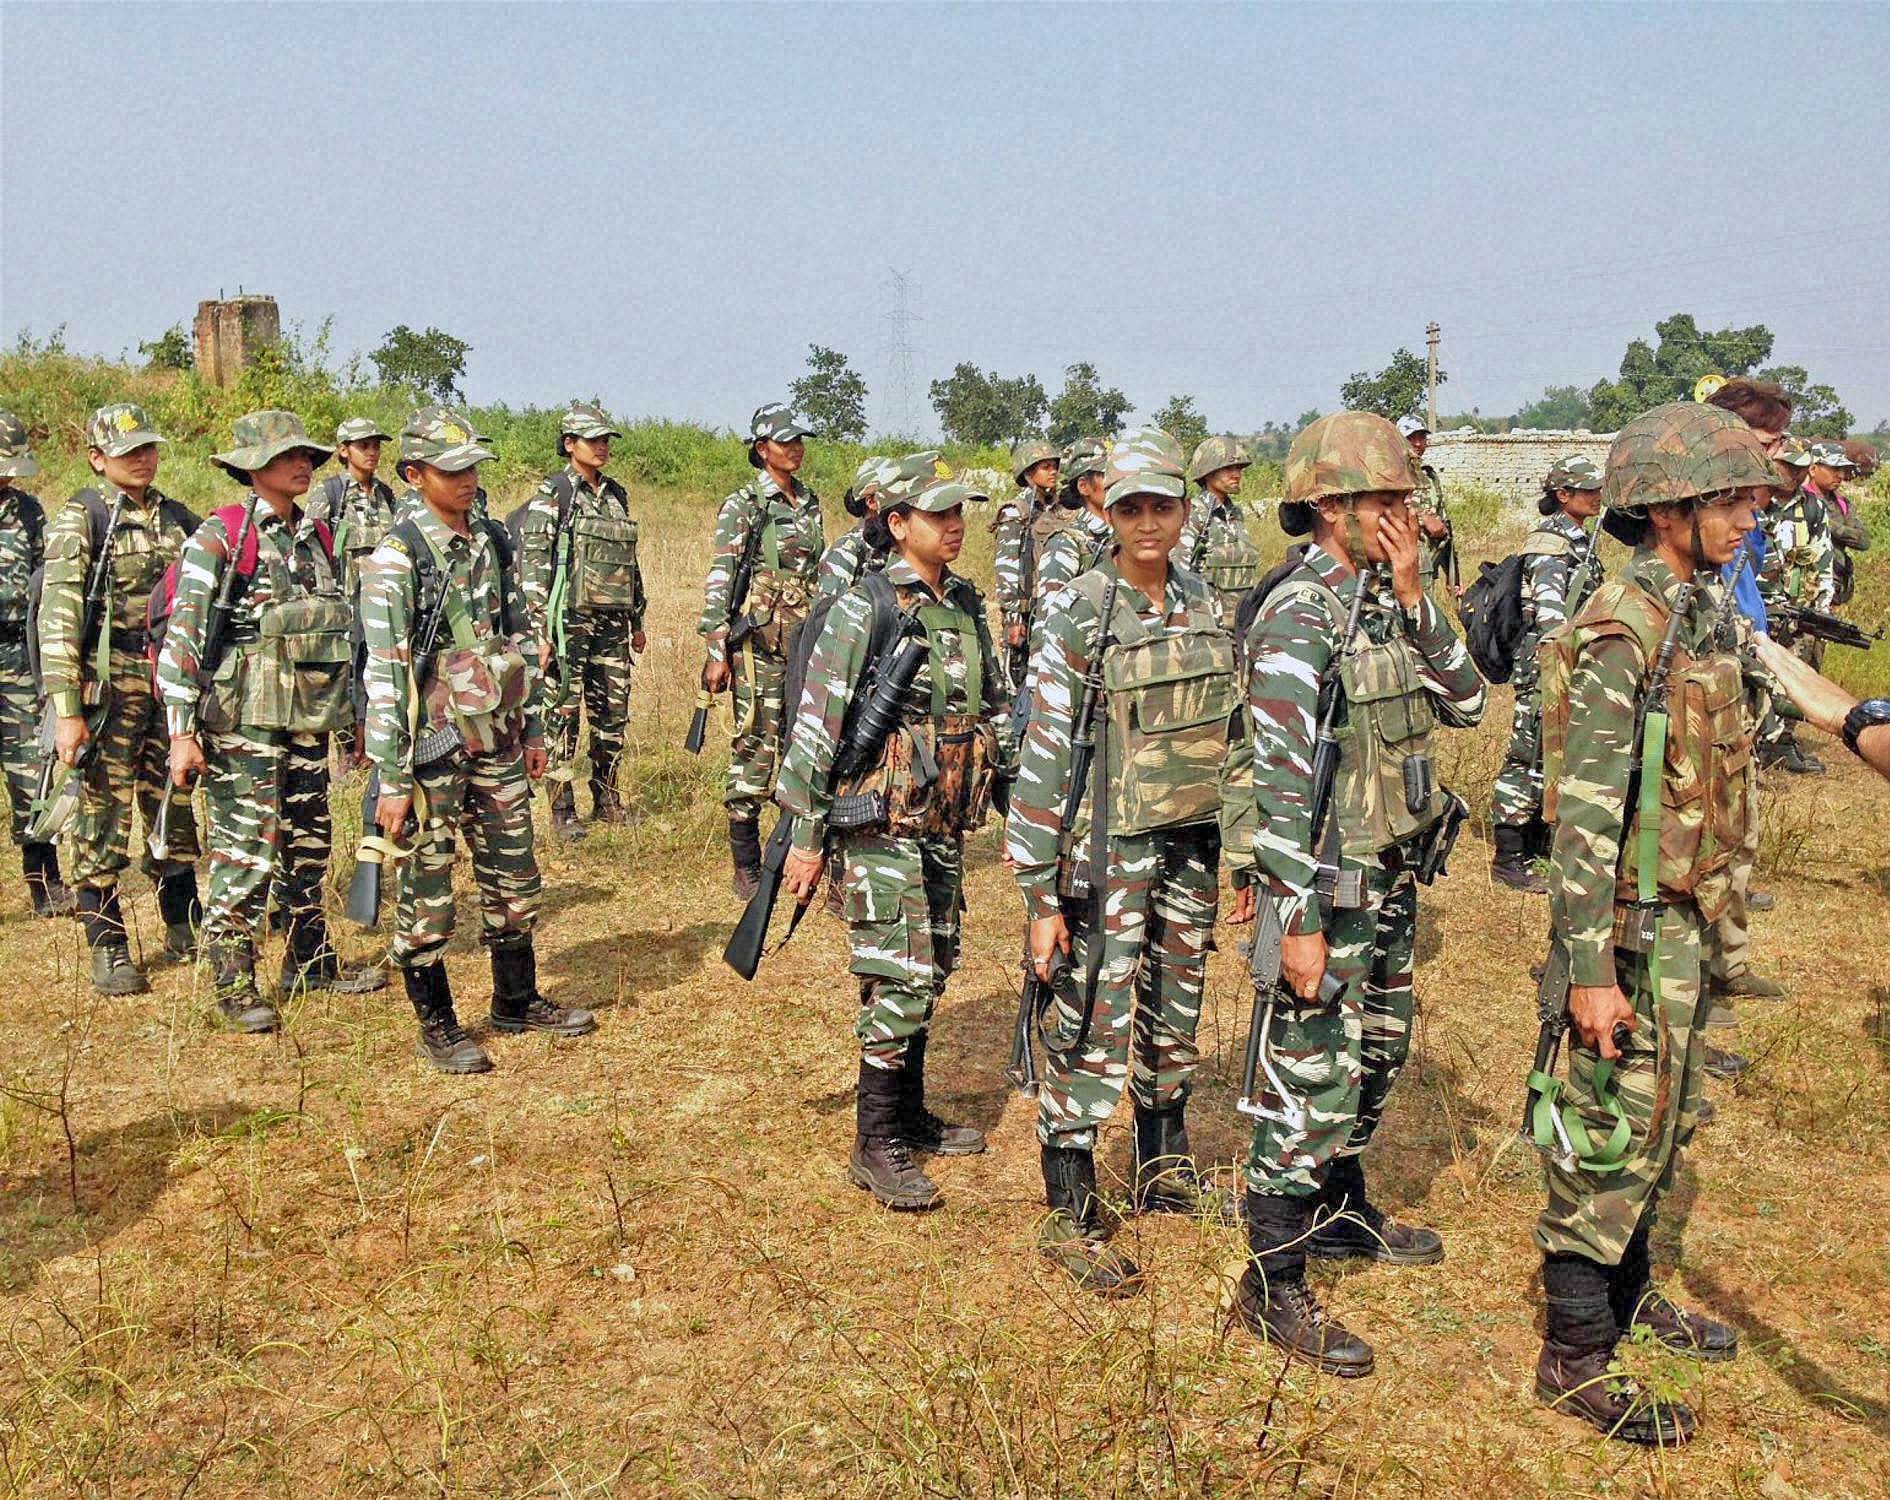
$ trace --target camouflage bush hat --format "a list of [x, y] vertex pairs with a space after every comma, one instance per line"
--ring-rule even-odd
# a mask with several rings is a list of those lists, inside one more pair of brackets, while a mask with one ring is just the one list
[[899, 473], [899, 461], [886, 456], [870, 455], [859, 465], [853, 482], [843, 497], [843, 505], [847, 513], [857, 518], [865, 516], [867, 499], [872, 494], [883, 489]]
[[316, 467], [327, 462], [335, 450], [310, 438], [300, 417], [291, 412], [271, 409], [249, 413], [234, 422], [232, 432], [234, 447], [226, 452], [212, 455], [211, 461], [241, 482], [282, 454], [298, 450], [307, 451]]
[[759, 442], [765, 439], [784, 443], [817, 435], [813, 430], [800, 422], [789, 406], [781, 403], [770, 403], [757, 408], [751, 418], [748, 446], [748, 459], [752, 467], [761, 468], [761, 462], [757, 450]]
[[378, 439], [383, 441], [390, 440], [392, 435], [384, 431], [372, 418], [356, 417], [344, 420], [336, 427], [336, 446]]
[[0, 478], [18, 478], [31, 476], [39, 472], [39, 466], [30, 450], [28, 435], [23, 423], [10, 411], [0, 411]]
[[1373, 413], [1342, 411], [1317, 419], [1297, 435], [1290, 446], [1285, 465], [1284, 497], [1279, 507], [1279, 523], [1288, 536], [1310, 535], [1317, 500], [1386, 491], [1407, 494], [1416, 488], [1409, 449], [1400, 433], [1388, 420]]
[[1101, 439], [1083, 438], [1074, 441], [1065, 448], [1060, 456], [1059, 477], [1065, 484], [1087, 474], [1103, 472], [1107, 457], [1107, 446]]
[[1119, 435], [1110, 446], [1103, 469], [1105, 508], [1137, 495], [1154, 495], [1182, 499], [1187, 494], [1184, 474], [1185, 454], [1174, 438], [1157, 426], [1131, 429]]
[[1743, 489], [1775, 487], [1779, 480], [1761, 441], [1742, 419], [1720, 407], [1682, 400], [1653, 408], [1621, 427], [1608, 453], [1603, 490], [1603, 524], [1612, 536], [1632, 544], [1643, 536], [1648, 506], [1655, 504], [1731, 501]]
[[95, 411], [87, 423], [86, 440], [88, 447], [100, 449], [107, 457], [120, 457], [150, 443], [167, 443], [167, 439], [154, 430], [144, 409], [136, 404], [120, 403], [101, 407]]
[[457, 472], [494, 458], [465, 416], [451, 407], [430, 405], [414, 411], [401, 431], [399, 463], [420, 462], [447, 472]]
[[615, 427], [603, 410], [595, 405], [573, 401], [561, 416], [559, 432], [560, 437], [573, 436], [589, 439], [623, 436], [621, 431]]
[[1856, 467], [1841, 445], [1834, 443], [1819, 443], [1811, 446], [1809, 453], [1809, 462], [1813, 465], [1829, 467], [1835, 469], [1850, 470]]
[[1198, 484], [1211, 474], [1225, 468], [1244, 468], [1252, 466], [1252, 459], [1244, 445], [1232, 438], [1218, 435], [1208, 437], [1196, 446], [1189, 463], [1188, 477]]
[[1057, 462], [1061, 458], [1055, 445], [1043, 440], [1031, 440], [1018, 443], [1014, 448], [1011, 457], [1011, 470], [1014, 478], [1019, 485], [1023, 484], [1025, 474], [1037, 464], [1046, 461]]

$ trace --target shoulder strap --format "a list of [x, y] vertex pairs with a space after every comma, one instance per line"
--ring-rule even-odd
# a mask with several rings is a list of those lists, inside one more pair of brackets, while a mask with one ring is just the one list
[[167, 518], [187, 535], [194, 533], [201, 524], [201, 518], [190, 508], [167, 496], [160, 496], [159, 507], [160, 515]]
[[110, 512], [97, 488], [86, 488], [72, 498], [80, 505], [86, 518], [88, 545], [88, 552], [95, 556], [110, 523]]
[[570, 515], [575, 499], [575, 487], [568, 472], [560, 471], [548, 479], [547, 484], [557, 501], [557, 527], [560, 532], [568, 525]]

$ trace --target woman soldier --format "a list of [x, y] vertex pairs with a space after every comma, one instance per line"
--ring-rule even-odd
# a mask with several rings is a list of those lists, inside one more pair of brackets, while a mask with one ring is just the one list
[[1548, 885], [1531, 867], [1531, 860], [1546, 854], [1546, 827], [1541, 820], [1540, 704], [1535, 653], [1544, 639], [1577, 612], [1601, 581], [1588, 523], [1598, 514], [1602, 474], [1593, 462], [1579, 454], [1560, 459], [1550, 470], [1537, 505], [1544, 520], [1524, 539], [1522, 601], [1525, 633], [1517, 649], [1512, 683], [1515, 691], [1514, 716], [1505, 761], [1492, 790], [1492, 817], [1495, 848], [1491, 877], [1522, 892], [1544, 893]]
[[859, 522], [828, 547], [820, 559], [816, 586], [819, 597], [842, 594], [868, 572], [884, 568], [888, 553], [871, 545], [866, 532], [871, 518], [877, 514], [882, 487], [899, 471], [897, 461], [873, 454], [860, 464], [853, 483], [842, 498], [845, 510]]
[[1114, 541], [1101, 560], [1050, 601], [1035, 661], [1032, 707], [1007, 823], [1007, 852], [1028, 907], [1030, 961], [1038, 979], [1053, 986], [1037, 1127], [1050, 1212], [1039, 1247], [1085, 1289], [1116, 1296], [1139, 1290], [1140, 1268], [1106, 1244], [1115, 1222], [1099, 1200], [1094, 1154], [1098, 1127], [1112, 1113], [1127, 1081], [1135, 1113], [1132, 1198], [1139, 1210], [1204, 1214], [1233, 1222], [1230, 1198], [1201, 1185], [1188, 1142], [1184, 1113], [1194, 1067], [1206, 953], [1216, 918], [1220, 848], [1218, 780], [1236, 697], [1233, 645], [1207, 584], [1169, 563], [1187, 513], [1180, 446], [1156, 428], [1118, 438], [1105, 464], [1103, 501]]
[[[850, 1156], [850, 1178], [892, 1209], [929, 1210], [941, 1202], [940, 1190], [913, 1160], [913, 1151], [965, 1156], [985, 1149], [981, 1132], [937, 1119], [925, 1106], [924, 1073], [930, 1019], [958, 958], [964, 835], [986, 815], [996, 748], [993, 724], [1007, 698], [976, 586], [949, 571], [964, 542], [964, 502], [984, 496], [935, 476], [933, 464], [907, 463], [863, 528], [869, 544], [892, 554], [883, 570], [869, 574], [831, 606], [811, 651], [776, 794], [783, 816], [795, 819], [783, 883], [803, 902], [817, 889], [830, 837], [842, 867], [842, 903], [861, 994], [856, 1140]], [[870, 726], [890, 720], [890, 733], [873, 734]]]

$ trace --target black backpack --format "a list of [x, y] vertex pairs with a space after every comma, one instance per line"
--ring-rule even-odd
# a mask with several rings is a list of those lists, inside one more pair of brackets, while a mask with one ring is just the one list
[[1526, 633], [1522, 594], [1526, 555], [1516, 552], [1498, 562], [1483, 562], [1478, 576], [1464, 590], [1457, 607], [1464, 630], [1466, 647], [1480, 673], [1491, 683], [1509, 683], [1515, 667], [1517, 651]]
[[[811, 655], [835, 603], [851, 591], [827, 594], [815, 602], [806, 618], [792, 632], [789, 643], [783, 699], [786, 722], [791, 727], [798, 712]], [[869, 572], [852, 587], [865, 591], [871, 606], [868, 656], [863, 681], [904, 631], [904, 617], [898, 606], [895, 587], [881, 572]], [[861, 703], [857, 691], [848, 711], [849, 722]]]
[[1259, 612], [1269, 595], [1292, 573], [1301, 566], [1306, 550], [1305, 543], [1289, 548], [1284, 558], [1243, 594], [1236, 609], [1234, 628], [1235, 651], [1244, 655], [1245, 641]]
[[[492, 544], [500, 566], [499, 585], [501, 626], [508, 635], [528, 634], [529, 620], [515, 597], [514, 561], [516, 554], [507, 524], [488, 517], [483, 518], [484, 529]], [[390, 528], [389, 536], [399, 537], [402, 546], [411, 560], [417, 594], [424, 594], [431, 591], [436, 566], [431, 548], [421, 532], [416, 517], [407, 516]]]

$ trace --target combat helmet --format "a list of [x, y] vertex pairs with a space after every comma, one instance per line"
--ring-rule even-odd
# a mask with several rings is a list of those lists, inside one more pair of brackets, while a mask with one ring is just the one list
[[1291, 444], [1285, 463], [1284, 496], [1279, 507], [1280, 528], [1292, 537], [1311, 534], [1315, 505], [1321, 499], [1377, 492], [1410, 493], [1416, 486], [1408, 447], [1397, 428], [1383, 417], [1368, 412], [1342, 411], [1317, 419], [1298, 434]]
[[1075, 440], [1065, 447], [1060, 457], [1058, 498], [1061, 504], [1067, 509], [1081, 509], [1083, 501], [1076, 489], [1076, 481], [1085, 475], [1102, 473], [1107, 460], [1108, 446], [1102, 439], [1086, 437]]
[[1739, 416], [1712, 405], [1683, 400], [1657, 406], [1622, 426], [1608, 453], [1602, 494], [1602, 523], [1612, 537], [1636, 546], [1647, 533], [1648, 507], [1655, 504], [1726, 503], [1748, 488], [1773, 488], [1778, 478], [1760, 439]]
[[1242, 443], [1231, 437], [1216, 435], [1205, 439], [1196, 446], [1188, 467], [1188, 478], [1199, 485], [1211, 474], [1225, 468], [1246, 468], [1251, 466], [1252, 458]]
[[1058, 461], [1060, 457], [1059, 451], [1054, 444], [1039, 439], [1020, 442], [1013, 449], [1011, 457], [1011, 470], [1016, 483], [1023, 486], [1025, 474], [1034, 466], [1044, 461]]

